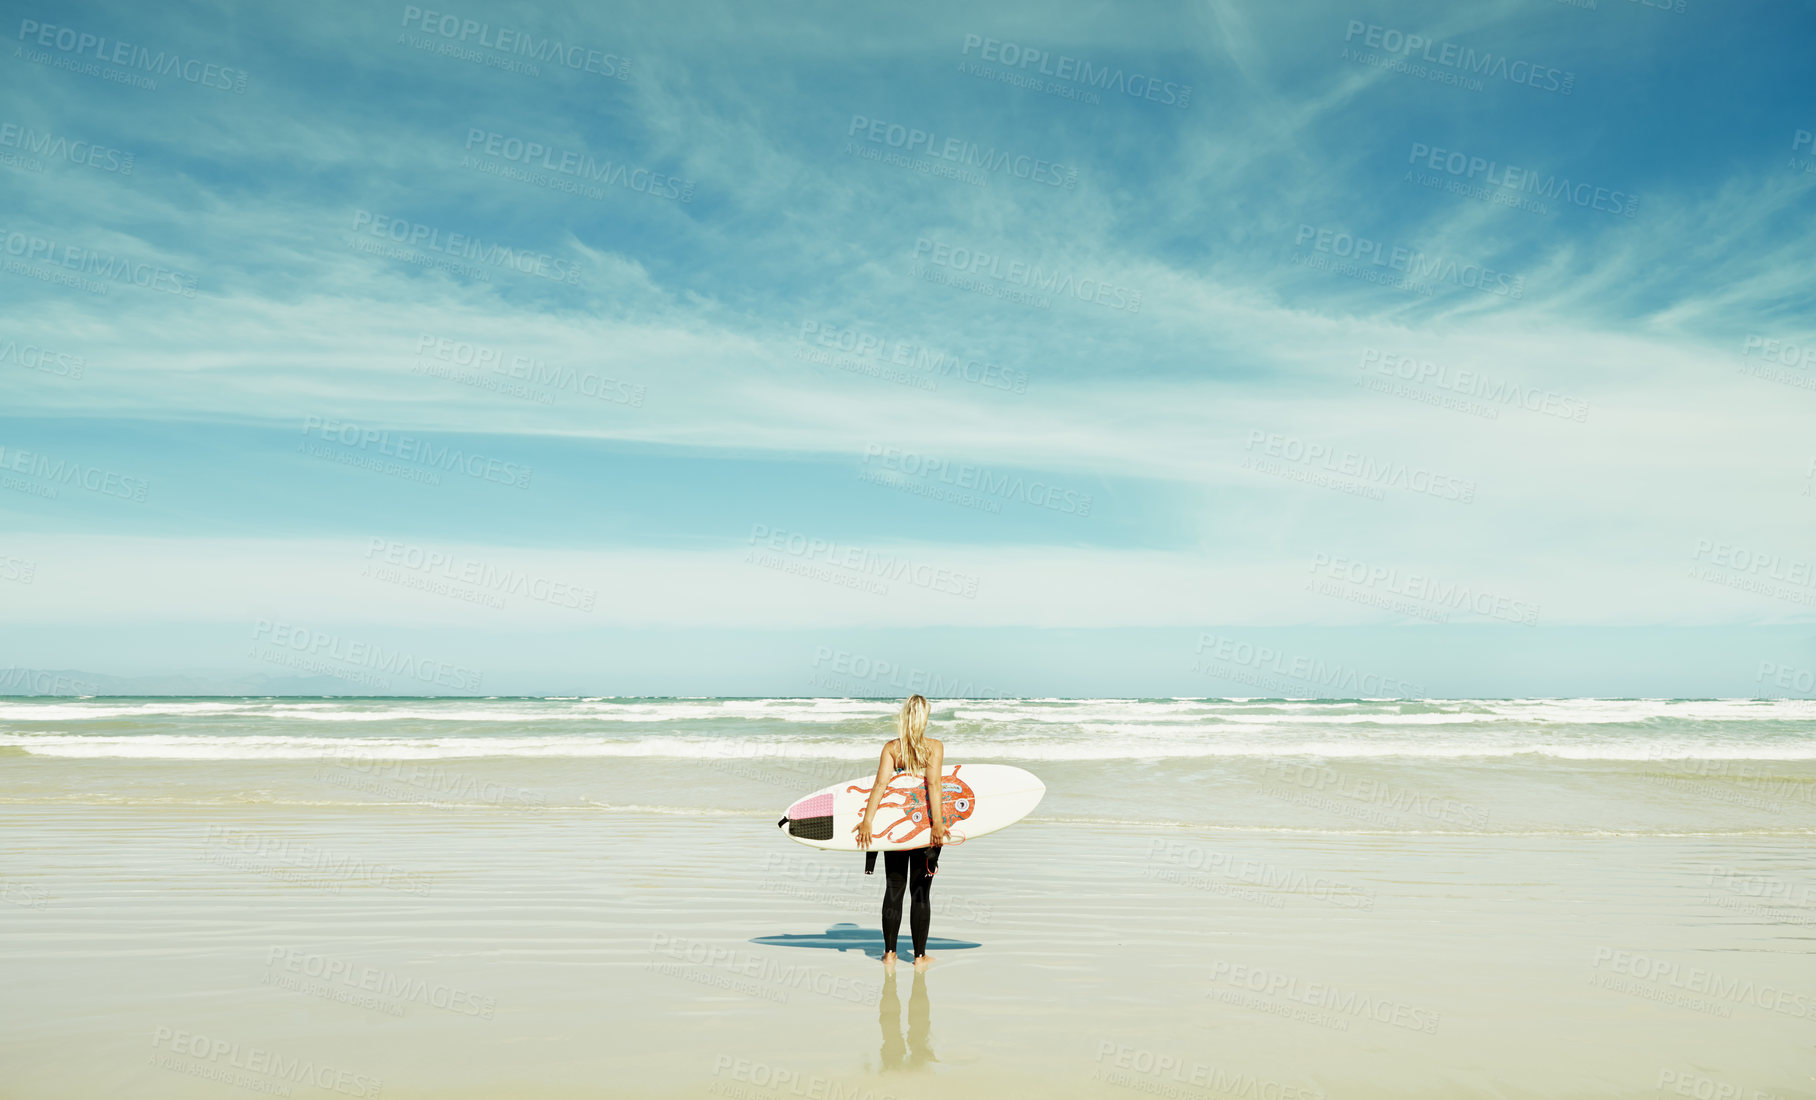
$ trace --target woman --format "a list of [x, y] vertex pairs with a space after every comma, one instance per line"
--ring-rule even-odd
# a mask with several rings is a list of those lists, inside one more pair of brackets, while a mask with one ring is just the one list
[[924, 804], [929, 815], [931, 846], [914, 850], [885, 852], [886, 887], [882, 908], [883, 964], [891, 972], [897, 959], [895, 948], [901, 920], [903, 890], [910, 895], [910, 925], [914, 949], [914, 969], [923, 971], [931, 960], [925, 951], [931, 915], [930, 893], [931, 879], [936, 872], [940, 846], [946, 839], [942, 783], [943, 743], [925, 735], [930, 706], [924, 697], [916, 693], [905, 701], [897, 717], [898, 736], [883, 746], [876, 777], [863, 818], [855, 828], [858, 846], [867, 850], [872, 842], [872, 822], [890, 779], [903, 772], [920, 779], [926, 794]]

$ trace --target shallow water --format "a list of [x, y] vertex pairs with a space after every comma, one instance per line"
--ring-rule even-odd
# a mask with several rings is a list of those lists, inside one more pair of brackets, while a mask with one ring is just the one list
[[[791, 845], [774, 829], [778, 809], [802, 791], [862, 771], [884, 735], [887, 704], [858, 701], [104, 701], [0, 703], [0, 816], [8, 851], [0, 880], [0, 1062], [6, 1094], [509, 1096], [1460, 1096], [1816, 1095], [1816, 867], [1810, 726], [1790, 703], [1531, 703], [1327, 704], [1132, 702], [962, 704], [935, 712], [950, 754], [1021, 763], [1046, 779], [1050, 795], [1028, 822], [948, 852], [935, 885], [934, 936], [956, 941], [918, 982], [905, 965], [887, 986], [872, 955], [881, 883], [851, 857]], [[1153, 727], [1115, 754], [1096, 722]]]

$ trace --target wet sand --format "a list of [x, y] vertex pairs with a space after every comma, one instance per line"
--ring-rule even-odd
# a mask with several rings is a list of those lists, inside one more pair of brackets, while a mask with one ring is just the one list
[[937, 962], [918, 979], [905, 964], [889, 984], [875, 959], [881, 876], [864, 877], [859, 857], [814, 852], [777, 836], [773, 813], [523, 804], [219, 805], [91, 798], [93, 763], [10, 760], [35, 794], [0, 804], [7, 854], [0, 877], [1, 1095], [28, 1097], [382, 1096], [387, 1097], [1067, 1097], [1816, 1096], [1816, 858], [1806, 836], [1733, 831], [1711, 835], [1387, 830], [1353, 822], [1294, 831], [1198, 822], [1115, 824], [1034, 820], [948, 852], [934, 890]]

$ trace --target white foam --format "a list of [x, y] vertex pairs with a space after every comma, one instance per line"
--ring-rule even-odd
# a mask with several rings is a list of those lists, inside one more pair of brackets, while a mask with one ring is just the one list
[[[0, 734], [0, 745], [47, 757], [189, 760], [403, 760], [574, 757], [665, 758], [772, 765], [806, 759], [874, 760], [877, 746], [851, 739], [780, 742], [773, 739], [654, 737], [603, 739], [571, 737], [339, 738], [335, 737], [168, 735], [100, 736], [16, 733]], [[1492, 744], [1455, 741], [1293, 739], [1205, 741], [1118, 739], [1062, 741], [1006, 738], [975, 738], [964, 743], [963, 758], [976, 760], [1045, 761], [1241, 758], [1409, 759], [1452, 760], [1533, 757], [1580, 761], [1745, 760], [1816, 761], [1816, 741], [1774, 744], [1701, 740], [1664, 743], [1601, 741], [1572, 744], [1541, 740]]]
[[776, 720], [792, 723], [834, 723], [856, 719], [887, 718], [895, 714], [896, 705], [865, 700], [803, 699], [634, 702], [602, 701], [512, 700], [489, 704], [484, 701], [463, 699], [439, 703], [427, 700], [392, 703], [342, 701], [199, 703], [44, 703], [13, 701], [0, 703], [0, 720], [51, 721], [84, 721], [156, 716], [266, 715], [306, 721], [358, 723], [405, 721], [436, 721], [482, 723], [590, 722], [648, 723], [735, 718]]
[[[0, 746], [46, 756], [163, 759], [308, 759], [346, 753], [389, 759], [476, 757], [667, 757], [704, 760], [871, 759], [889, 734], [894, 702], [852, 699], [280, 700], [206, 701], [6, 701], [0, 715]], [[1573, 760], [1747, 759], [1795, 761], [1816, 759], [1816, 700], [1483, 700], [1319, 703], [1093, 699], [959, 702], [936, 714], [935, 729], [973, 760], [1056, 760], [1277, 757], [1460, 759], [1526, 756]]]
[[78, 703], [30, 703], [13, 700], [0, 703], [0, 719], [77, 721], [155, 716], [198, 716], [245, 713], [257, 713], [261, 708], [259, 704], [215, 702], [153, 702], [122, 704], [82, 702]]

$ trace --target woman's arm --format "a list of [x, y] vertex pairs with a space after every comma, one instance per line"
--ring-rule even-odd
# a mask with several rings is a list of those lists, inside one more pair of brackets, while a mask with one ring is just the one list
[[857, 837], [857, 842], [860, 849], [868, 849], [872, 842], [871, 825], [879, 803], [884, 794], [887, 782], [892, 777], [891, 756], [892, 744], [886, 744], [881, 753], [875, 781], [871, 790], [866, 809], [858, 825], [854, 827]]
[[936, 846], [944, 843], [946, 834], [943, 810], [943, 743], [931, 747], [931, 753], [926, 768], [928, 799], [933, 842]]

